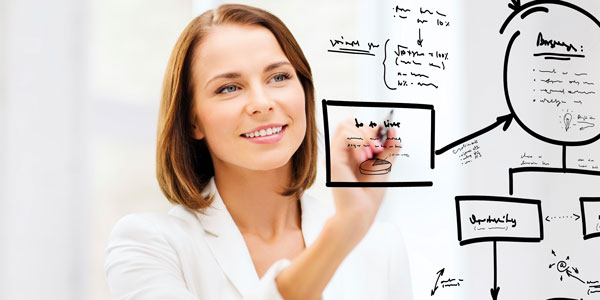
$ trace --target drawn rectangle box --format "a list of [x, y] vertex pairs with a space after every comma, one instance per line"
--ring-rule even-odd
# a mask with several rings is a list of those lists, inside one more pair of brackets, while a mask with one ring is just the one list
[[[371, 102], [330, 100], [322, 99], [326, 157], [326, 186], [331, 187], [426, 187], [434, 185], [429, 174], [422, 170], [432, 170], [435, 166], [434, 158], [435, 144], [435, 111], [433, 105], [425, 104], [388, 102]], [[399, 131], [406, 130], [414, 135], [413, 128], [420, 127], [419, 131], [426, 133], [418, 135], [420, 140], [418, 147], [423, 151], [414, 151], [418, 158], [411, 158], [410, 164], [400, 160], [401, 157], [396, 158], [396, 162], [401, 162], [403, 168], [418, 174], [416, 178], [404, 178], [405, 173], [400, 176], [394, 172], [393, 166], [387, 181], [355, 182], [340, 182], [331, 180], [331, 143], [330, 130], [336, 130], [329, 125], [338, 121], [340, 113], [352, 109], [363, 113], [376, 110], [380, 112], [388, 112], [393, 108], [395, 117], [401, 118], [402, 115], [411, 117], [419, 115], [418, 121], [407, 118], [402, 119], [403, 123]], [[366, 128], [371, 121], [377, 122], [381, 120], [362, 120]], [[402, 140], [403, 146], [409, 144]], [[400, 153], [406, 150], [404, 146]], [[414, 143], [409, 143], [415, 147]]]
[[456, 204], [458, 239], [461, 246], [474, 243], [496, 241], [519, 242], [539, 242], [543, 240], [543, 228], [541, 204], [540, 200], [507, 197], [487, 196], [473, 196], [455, 196]]
[[600, 197], [581, 197], [580, 200], [581, 212], [581, 216], [583, 231], [583, 236], [584, 240], [600, 236]]

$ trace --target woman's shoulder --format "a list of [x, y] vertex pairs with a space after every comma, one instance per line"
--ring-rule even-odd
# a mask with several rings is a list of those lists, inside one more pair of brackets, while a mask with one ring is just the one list
[[146, 238], [153, 238], [157, 236], [171, 236], [181, 234], [188, 234], [193, 231], [201, 229], [201, 225], [198, 221], [195, 212], [188, 210], [180, 205], [176, 205], [167, 212], [154, 212], [134, 213], [126, 215], [119, 219], [114, 226], [110, 236], [109, 240], [113, 240], [123, 238], [132, 238], [138, 240], [143, 240]]
[[115, 298], [141, 298], [145, 299], [164, 298], [166, 294], [178, 299], [197, 299], [194, 293], [186, 283], [200, 281], [200, 276], [197, 270], [205, 270], [200, 268], [201, 264], [205, 269], [216, 270], [215, 264], [210, 262], [210, 251], [202, 242], [206, 237], [200, 223], [196, 219], [195, 212], [187, 210], [180, 206], [175, 206], [169, 212], [157, 213], [135, 213], [124, 216], [116, 223], [109, 237], [105, 252], [104, 270], [111, 293]]

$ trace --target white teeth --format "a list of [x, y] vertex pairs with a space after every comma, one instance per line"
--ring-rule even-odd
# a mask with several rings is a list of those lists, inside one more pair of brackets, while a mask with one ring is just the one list
[[274, 134], [276, 134], [282, 131], [283, 126], [278, 126], [280, 127], [275, 127], [264, 129], [259, 130], [261, 131], [256, 131], [244, 134], [245, 137], [251, 138], [264, 136], [268, 136]]

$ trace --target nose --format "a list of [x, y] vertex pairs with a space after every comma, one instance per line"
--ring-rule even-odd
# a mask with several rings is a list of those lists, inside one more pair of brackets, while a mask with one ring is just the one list
[[246, 106], [246, 112], [250, 115], [256, 115], [266, 113], [274, 110], [275, 103], [267, 91], [265, 87], [259, 84], [254, 84], [250, 89]]

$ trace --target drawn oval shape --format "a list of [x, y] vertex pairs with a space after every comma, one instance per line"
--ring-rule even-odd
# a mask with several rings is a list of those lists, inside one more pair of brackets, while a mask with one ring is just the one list
[[505, 55], [503, 80], [506, 101], [517, 123], [527, 132], [540, 140], [557, 145], [572, 146], [585, 145], [600, 139], [600, 22], [593, 16], [581, 8], [572, 4], [560, 1], [535, 1], [523, 7], [508, 18], [501, 31], [508, 29], [505, 34], [510, 36]]

